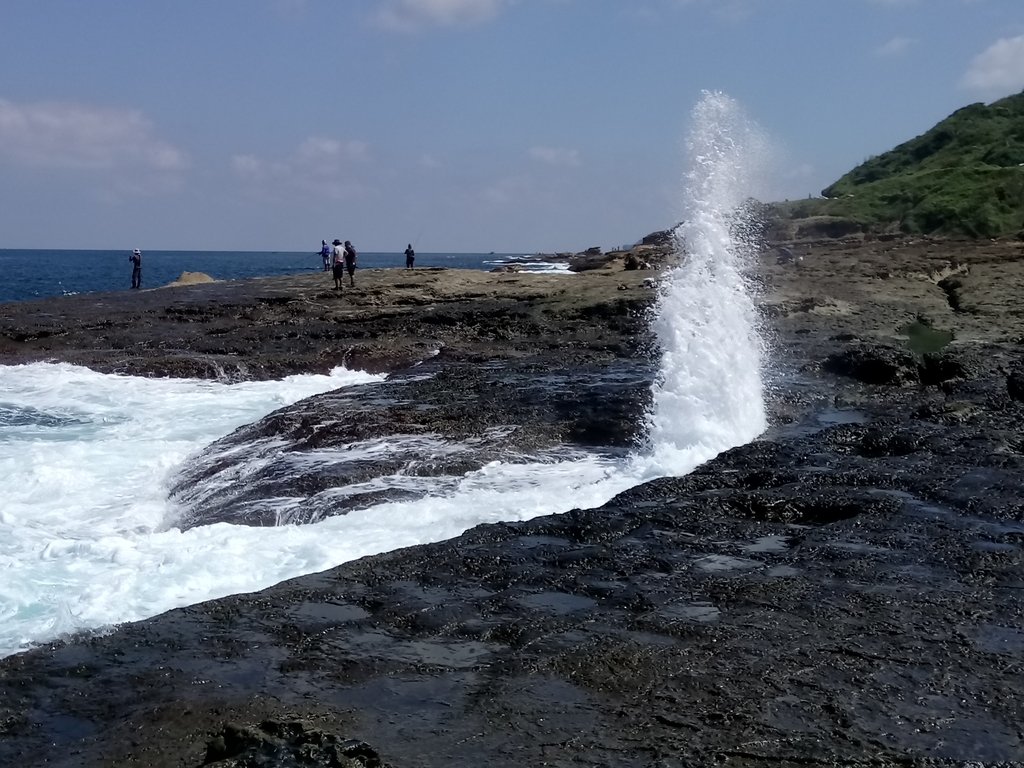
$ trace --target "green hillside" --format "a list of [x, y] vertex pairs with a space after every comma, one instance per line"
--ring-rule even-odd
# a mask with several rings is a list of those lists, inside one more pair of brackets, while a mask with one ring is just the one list
[[1024, 229], [1024, 92], [987, 105], [978, 103], [960, 109], [923, 134], [861, 164], [821, 192], [824, 198], [783, 204], [777, 209], [786, 218], [827, 217], [838, 229], [991, 237], [1018, 233]]

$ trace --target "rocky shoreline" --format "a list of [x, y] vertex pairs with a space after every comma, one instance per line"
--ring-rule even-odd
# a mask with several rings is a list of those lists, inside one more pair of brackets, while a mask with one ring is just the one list
[[[689, 475], [642, 484], [593, 509], [473, 529], [457, 539], [370, 557], [265, 590], [179, 609], [101, 637], [81, 638], [0, 661], [0, 763], [14, 765], [266, 766], [779, 765], [923, 766], [1008, 765], [1024, 763], [1024, 392], [1024, 262], [1018, 242], [879, 240], [801, 243], [764, 251], [753, 273], [771, 349], [770, 430], [757, 441], [726, 452]], [[649, 271], [624, 271], [618, 258], [574, 276], [371, 270], [357, 273], [357, 288], [337, 297], [317, 275], [6, 305], [0, 323], [0, 363], [57, 358], [103, 370], [146, 374], [268, 378], [340, 364], [394, 373], [389, 399], [317, 435], [307, 429], [344, 394], [314, 398], [249, 427], [251, 434], [289, 435], [293, 441], [343, 441], [413, 423], [454, 438], [506, 423], [517, 428], [495, 438], [481, 458], [566, 445], [629, 449], [655, 370], [645, 314], [654, 294]], [[196, 524], [236, 517], [238, 499], [206, 499]], [[350, 477], [316, 477], [294, 482], [344, 484]]]
[[357, 287], [335, 292], [322, 273], [238, 281], [200, 283], [128, 293], [87, 294], [11, 305], [0, 321], [0, 363], [55, 359], [78, 363], [100, 371], [141, 375], [236, 379], [271, 379], [294, 373], [325, 372], [339, 364], [373, 372], [396, 371], [437, 354], [456, 360], [511, 358], [557, 347], [572, 354], [607, 358], [617, 353], [616, 345], [638, 333], [643, 321], [636, 313], [652, 296], [644, 272], [618, 272], [612, 279], [611, 267], [572, 276], [437, 269], [400, 270], [372, 269], [357, 271]]

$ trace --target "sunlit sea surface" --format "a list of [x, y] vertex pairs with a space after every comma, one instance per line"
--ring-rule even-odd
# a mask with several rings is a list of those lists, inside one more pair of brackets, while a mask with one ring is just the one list
[[[130, 289], [132, 268], [128, 258], [131, 250], [34, 250], [0, 249], [0, 303], [76, 294]], [[200, 272], [216, 279], [226, 280], [306, 273], [323, 269], [319, 253], [239, 251], [149, 251], [143, 250], [143, 288], [159, 287], [175, 281], [185, 272]], [[541, 272], [568, 271], [565, 263], [551, 263], [528, 254], [434, 253], [416, 253], [416, 268], [438, 267], [485, 270], [512, 263], [520, 264], [524, 270]], [[405, 258], [402, 253], [359, 252], [359, 268], [405, 268]]]

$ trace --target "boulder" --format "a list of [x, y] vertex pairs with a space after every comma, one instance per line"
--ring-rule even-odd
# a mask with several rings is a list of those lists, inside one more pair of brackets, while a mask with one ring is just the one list
[[662, 230], [647, 235], [641, 239], [641, 244], [645, 245], [664, 246], [672, 246], [674, 242], [673, 230]]
[[1011, 370], [1007, 376], [1007, 390], [1010, 397], [1014, 400], [1024, 402], [1024, 366], [1019, 366]]
[[860, 344], [828, 356], [823, 363], [823, 369], [830, 373], [851, 378], [866, 384], [891, 385], [901, 385], [919, 383], [920, 375], [918, 361], [911, 352], [890, 347]]

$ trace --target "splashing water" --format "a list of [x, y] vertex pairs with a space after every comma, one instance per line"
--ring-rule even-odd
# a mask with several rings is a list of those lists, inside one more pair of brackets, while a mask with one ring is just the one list
[[[258, 590], [288, 578], [319, 571], [365, 555], [453, 537], [480, 523], [519, 520], [599, 505], [627, 488], [652, 477], [685, 473], [725, 449], [751, 440], [765, 428], [756, 314], [742, 277], [747, 250], [735, 233], [746, 187], [746, 170], [757, 158], [758, 141], [734, 102], [719, 94], [707, 94], [696, 107], [688, 149], [692, 164], [684, 179], [687, 195], [677, 239], [686, 252], [681, 265], [664, 277], [653, 321], [663, 351], [661, 370], [654, 387], [646, 450], [627, 460], [567, 450], [555, 459], [525, 463], [493, 462], [462, 477], [421, 479], [402, 474], [373, 480], [373, 490], [415, 481], [430, 484], [429, 493], [417, 500], [389, 502], [306, 525], [251, 527], [220, 523], [183, 530], [167, 526], [181, 515], [166, 492], [182, 463], [218, 437], [275, 409], [317, 393], [378, 379], [353, 372], [226, 385], [212, 382], [108, 376], [67, 365], [0, 366], [0, 634], [0, 656], [15, 653], [68, 632], [107, 627], [227, 594]], [[298, 505], [302, 499], [266, 500], [266, 504]]]
[[757, 330], [757, 314], [743, 271], [753, 254], [753, 244], [746, 236], [752, 215], [747, 204], [754, 175], [764, 157], [764, 143], [756, 127], [746, 119], [736, 101], [720, 93], [706, 93], [694, 110], [694, 126], [686, 145], [691, 166], [684, 176], [683, 222], [674, 233], [681, 264], [668, 273], [661, 284], [652, 322], [662, 349], [661, 363], [653, 391], [652, 411], [648, 420], [646, 474], [675, 474], [686, 471], [726, 449], [747, 442], [762, 433], [767, 425], [761, 379], [762, 343]]

